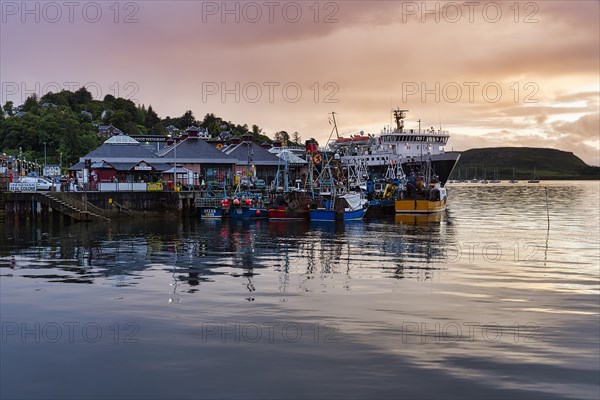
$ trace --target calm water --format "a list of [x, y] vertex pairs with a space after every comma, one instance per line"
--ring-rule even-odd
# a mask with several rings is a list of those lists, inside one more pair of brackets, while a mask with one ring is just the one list
[[[361, 398], [453, 398], [599, 398], [600, 187], [598, 182], [543, 182], [539, 185], [449, 185], [450, 206], [445, 216], [368, 221], [339, 226], [291, 223], [152, 220], [69, 226], [1, 223], [0, 288], [2, 335], [0, 359], [1, 398]], [[547, 225], [545, 186], [549, 201], [550, 229]]]

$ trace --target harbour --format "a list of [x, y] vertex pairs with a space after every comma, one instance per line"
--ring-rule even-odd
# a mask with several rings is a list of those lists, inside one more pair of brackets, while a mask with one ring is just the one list
[[599, 1], [579, 0], [488, 2], [356, 0], [348, 1], [153, 1], [97, 2], [0, 1], [0, 400], [269, 399], [600, 399], [600, 104]]
[[[444, 396], [449, 387], [460, 397], [596, 398], [598, 393], [597, 339], [598, 247], [592, 232], [598, 232], [598, 209], [583, 207], [599, 197], [597, 182], [551, 182], [535, 185], [447, 185], [451, 200], [445, 213], [394, 216], [355, 223], [281, 222], [169, 217], [128, 219], [94, 223], [15, 221], [0, 222], [2, 241], [0, 289], [2, 318], [2, 397], [109, 397], [117, 394], [122, 397], [281, 397], [293, 391], [302, 397], [397, 397], [397, 393], [427, 398]], [[71, 371], [68, 385], [54, 386], [64, 368]], [[548, 190], [550, 227], [547, 223], [544, 188]], [[264, 365], [278, 365], [276, 371]]]

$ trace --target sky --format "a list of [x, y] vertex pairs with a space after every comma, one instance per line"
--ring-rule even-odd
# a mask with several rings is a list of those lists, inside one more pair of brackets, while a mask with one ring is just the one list
[[452, 134], [447, 150], [500, 146], [550, 147], [572, 152], [589, 164], [600, 165], [600, 1], [175, 1], [81, 1], [29, 2], [1, 0], [0, 5], [0, 101], [21, 104], [28, 95], [76, 89], [84, 85], [97, 99], [109, 94], [128, 98], [152, 108], [163, 118], [180, 116], [189, 108], [200, 121], [209, 112], [235, 123], [260, 126], [271, 138], [276, 131], [298, 132], [302, 139], [314, 138], [324, 145], [331, 134], [330, 113], [335, 111], [340, 134], [377, 133], [390, 124], [392, 108], [409, 109], [406, 128], [440, 126]]

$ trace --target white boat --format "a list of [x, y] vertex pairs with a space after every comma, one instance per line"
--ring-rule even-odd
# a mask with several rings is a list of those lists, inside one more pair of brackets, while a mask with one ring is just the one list
[[538, 183], [541, 181], [537, 178], [536, 177], [536, 172], [535, 165], [533, 171], [533, 175], [532, 179], [528, 180], [528, 183]]
[[[400, 165], [406, 175], [413, 173], [420, 173], [419, 169], [428, 161], [443, 187], [460, 157], [459, 153], [446, 153], [444, 149], [450, 136], [448, 131], [436, 130], [432, 127], [428, 129], [421, 129], [419, 120], [419, 129], [405, 129], [404, 122], [408, 110], [395, 109], [393, 113], [397, 128], [385, 128], [377, 135], [363, 133], [347, 138], [340, 137], [337, 133], [338, 138], [328, 143], [328, 150], [339, 153], [341, 157], [342, 164], [347, 168], [361, 168], [368, 171], [368, 176], [383, 177], [390, 165]], [[359, 180], [351, 182], [351, 186], [360, 186], [366, 182], [367, 177], [359, 176]], [[332, 113], [334, 120], [335, 127], [335, 113]]]

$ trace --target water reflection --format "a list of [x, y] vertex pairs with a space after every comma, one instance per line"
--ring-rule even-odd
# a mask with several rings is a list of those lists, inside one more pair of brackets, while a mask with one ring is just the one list
[[[449, 212], [430, 216], [407, 216], [348, 224], [274, 223], [263, 221], [142, 220], [117, 223], [61, 226], [48, 221], [33, 226], [16, 221], [14, 226], [0, 223], [0, 276], [3, 321], [101, 321], [106, 327], [131, 320], [139, 324], [143, 339], [136, 345], [121, 346], [114, 343], [59, 346], [47, 343], [28, 346], [16, 341], [3, 344], [3, 374], [9, 375], [6, 397], [29, 390], [31, 381], [38, 383], [37, 398], [56, 388], [59, 376], [71, 364], [84, 362], [75, 373], [96, 370], [102, 382], [110, 380], [124, 397], [152, 397], [167, 381], [171, 397], [196, 396], [201, 385], [204, 397], [242, 397], [237, 385], [231, 385], [231, 373], [254, 393], [283, 397], [298, 385], [305, 389], [306, 397], [335, 397], [341, 389], [345, 397], [372, 394], [371, 388], [381, 388], [390, 399], [404, 392], [410, 397], [442, 398], [450, 390], [462, 397], [598, 397], [598, 238], [599, 210], [588, 205], [597, 203], [598, 193], [584, 184], [562, 183], [548, 188], [551, 225], [548, 231], [544, 188], [535, 186], [451, 186]], [[203, 341], [203, 325], [229, 328], [229, 339], [240, 322], [250, 328], [272, 322], [302, 326], [305, 334], [298, 342], [241, 342]], [[75, 393], [103, 394], [101, 384], [90, 389], [90, 380], [77, 376], [69, 382]], [[336, 327], [337, 343], [314, 342], [315, 326]], [[497, 259], [481, 250], [487, 242], [502, 250]], [[132, 370], [148, 378], [141, 384], [131, 385]], [[43, 360], [64, 361], [60, 368], [48, 367]]]
[[[216, 276], [227, 276], [245, 279], [250, 293], [256, 291], [254, 279], [266, 267], [283, 274], [293, 273], [307, 275], [352, 274], [366, 271], [401, 279], [406, 278], [430, 279], [438, 268], [434, 265], [443, 260], [443, 244], [449, 240], [444, 228], [449, 217], [439, 215], [432, 217], [404, 217], [389, 221], [340, 224], [299, 222], [237, 221], [188, 221], [159, 220], [127, 221], [110, 224], [74, 224], [66, 227], [51, 223], [40, 225], [16, 225], [11, 231], [10, 243], [2, 249], [1, 266], [22, 270], [19, 275], [26, 278], [43, 279], [52, 282], [93, 284], [96, 280], [122, 277], [112, 283], [119, 286], [137, 285], [136, 278], [141, 278], [145, 270], [160, 269], [185, 286], [188, 293], [195, 293], [201, 284], [214, 282]], [[426, 271], [417, 277], [413, 271]]]

